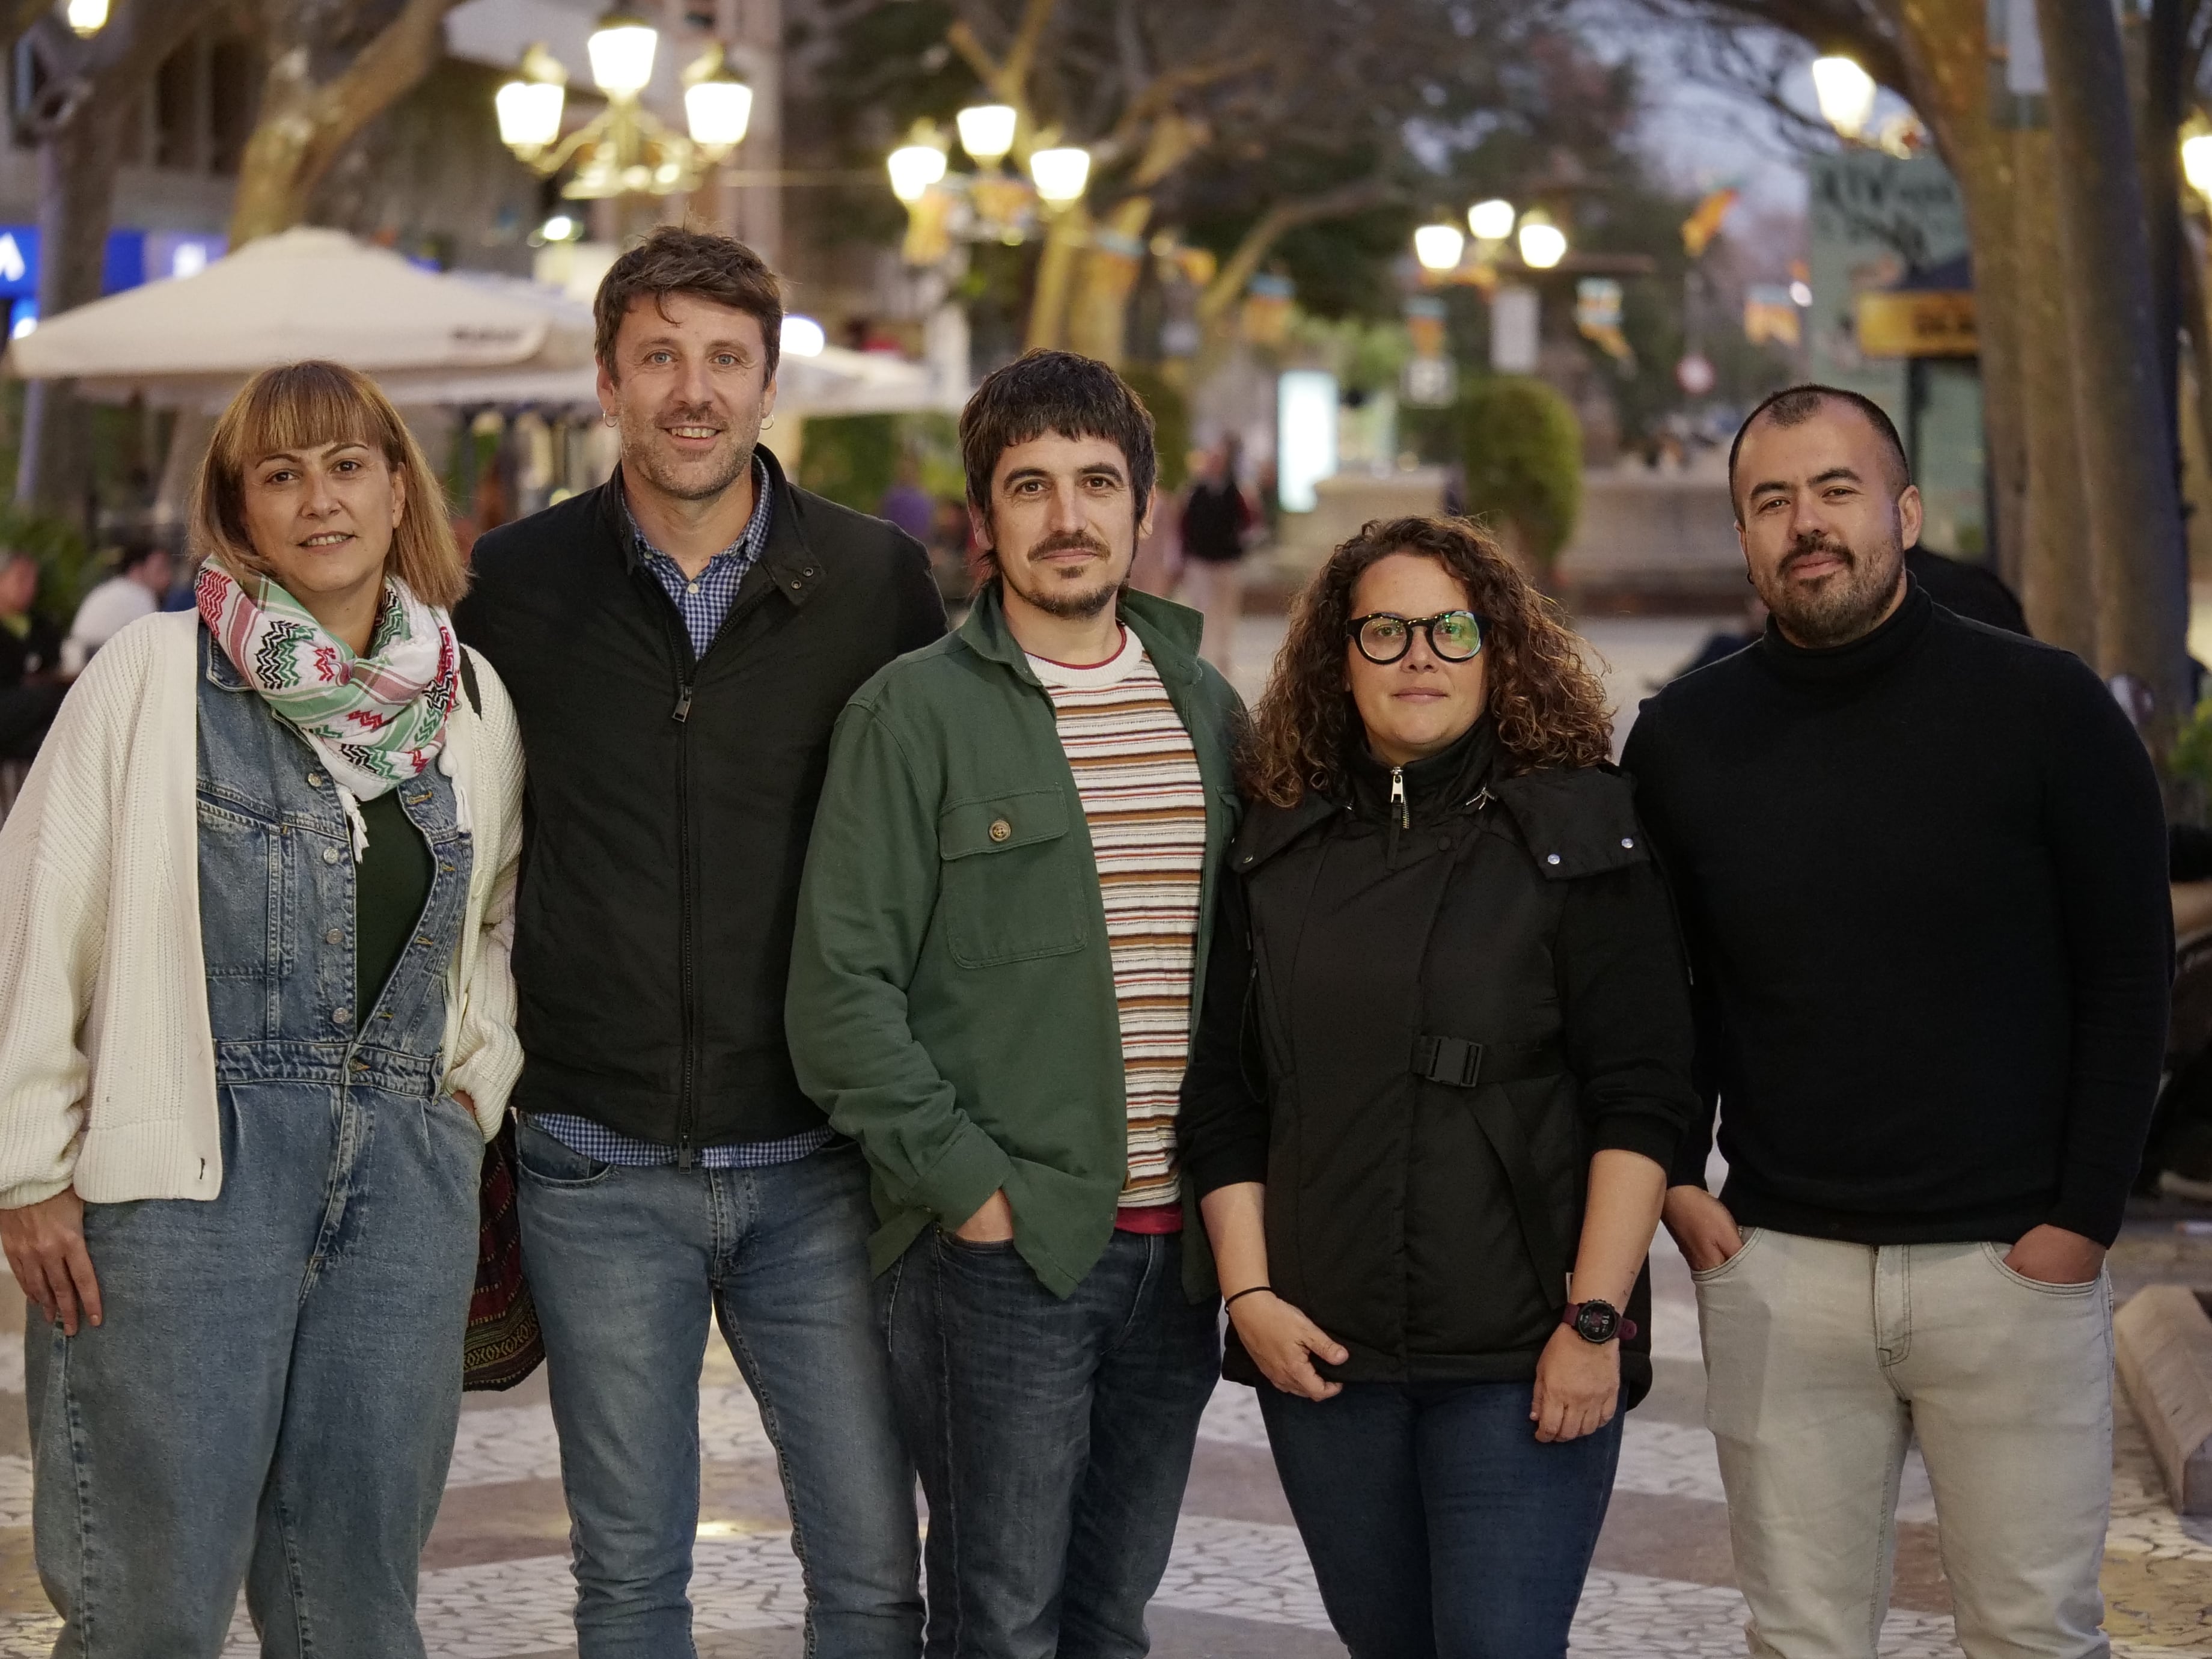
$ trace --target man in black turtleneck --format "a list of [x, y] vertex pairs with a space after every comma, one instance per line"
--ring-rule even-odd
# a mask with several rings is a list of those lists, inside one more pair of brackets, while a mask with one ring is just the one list
[[2102, 1269], [2137, 1164], [2160, 1073], [2172, 947], [2160, 795], [2143, 746], [2096, 675], [2072, 655], [1965, 620], [1932, 601], [1905, 572], [1922, 513], [1894, 428], [1876, 405], [1846, 392], [1802, 386], [1768, 399], [1739, 433], [1729, 477], [1749, 577], [1772, 615], [1757, 646], [1675, 682], [1644, 705], [1625, 754], [1647, 826], [1675, 887], [1698, 985], [1700, 1074], [1730, 1171], [1719, 1199], [1704, 1190], [1708, 1134], [1685, 1138], [1665, 1219], [1696, 1273], [1716, 1432], [1754, 1652], [1780, 1659], [1872, 1659], [1888, 1589], [1896, 1486], [1909, 1438], [1917, 1435], [1938, 1503], [1960, 1641], [1967, 1654], [2101, 1655], [2098, 1578], [2111, 1472], [2110, 1292]]

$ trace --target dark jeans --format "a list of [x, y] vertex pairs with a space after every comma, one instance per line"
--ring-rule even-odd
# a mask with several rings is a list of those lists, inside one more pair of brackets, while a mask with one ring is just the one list
[[1182, 1290], [1180, 1238], [1116, 1232], [1098, 1263], [1066, 1301], [1046, 1290], [1012, 1244], [970, 1245], [928, 1230], [878, 1281], [902, 1428], [916, 1460], [931, 1515], [927, 1546], [929, 1659], [1138, 1659], [1150, 1650], [1143, 1614], [1168, 1562], [1200, 1419], [1218, 1372], [1218, 1302], [1191, 1304]]
[[1275, 1462], [1333, 1624], [1354, 1659], [1560, 1659], [1608, 1502], [1620, 1449], [1623, 1416], [1589, 1437], [1551, 1445], [1536, 1441], [1528, 1415], [1533, 1388], [1528, 1382], [1403, 1384], [1354, 1382], [1329, 1401], [1310, 1401], [1263, 1385], [1258, 1390]]

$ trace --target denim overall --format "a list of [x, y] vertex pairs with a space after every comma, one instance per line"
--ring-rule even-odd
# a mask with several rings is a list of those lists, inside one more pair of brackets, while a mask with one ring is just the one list
[[463, 1342], [473, 1280], [482, 1137], [473, 1116], [441, 1091], [447, 978], [463, 923], [472, 854], [451, 782], [434, 763], [398, 790], [404, 811], [431, 847], [434, 872], [427, 906], [380, 1000], [356, 984], [355, 868], [345, 814], [320, 757], [249, 687], [203, 630], [198, 698], [198, 877], [225, 1166], [215, 1200], [151, 1200], [87, 1206], [84, 1233], [105, 1302], [104, 1324], [65, 1339], [56, 1326], [33, 1369], [36, 1553], [43, 1584], [64, 1618], [56, 1655], [216, 1659], [243, 1582], [265, 1655], [388, 1659], [423, 1654], [413, 1608], [418, 1558], [437, 1510], [459, 1414]]

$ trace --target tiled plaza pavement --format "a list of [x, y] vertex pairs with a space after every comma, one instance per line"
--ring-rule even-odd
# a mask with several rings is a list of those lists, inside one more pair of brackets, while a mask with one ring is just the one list
[[[1618, 1484], [1574, 1638], [1576, 1656], [1733, 1656], [1743, 1653], [1741, 1602], [1733, 1589], [1725, 1513], [1711, 1442], [1699, 1424], [1703, 1379], [1686, 1271], [1662, 1239], [1657, 1326], [1659, 1385], [1629, 1422]], [[421, 1607], [429, 1652], [441, 1659], [553, 1659], [572, 1653], [565, 1534], [556, 1449], [541, 1375], [509, 1395], [472, 1398], [464, 1416], [446, 1503], [424, 1563]], [[1154, 1651], [1164, 1659], [1322, 1659], [1340, 1656], [1272, 1471], [1252, 1393], [1223, 1383], [1207, 1415], [1171, 1565], [1153, 1609]], [[798, 1659], [802, 1599], [780, 1485], [757, 1414], [719, 1343], [702, 1379], [705, 1469], [694, 1590], [701, 1652], [709, 1659]], [[2125, 1659], [2212, 1656], [2212, 1525], [2180, 1522], [2166, 1508], [2140, 1437], [2129, 1425], [2121, 1437], [2105, 1577], [2115, 1651]], [[19, 1351], [9, 1344], [0, 1398], [0, 1659], [46, 1653], [54, 1622], [32, 1572]], [[1916, 1462], [1904, 1488], [1895, 1604], [1881, 1651], [1898, 1659], [1954, 1654], [1930, 1497]], [[2212, 1242], [2185, 1238], [2161, 1222], [2138, 1224], [2114, 1258], [2124, 1293], [2154, 1278], [2212, 1279]], [[255, 1651], [242, 1615], [228, 1653]]]

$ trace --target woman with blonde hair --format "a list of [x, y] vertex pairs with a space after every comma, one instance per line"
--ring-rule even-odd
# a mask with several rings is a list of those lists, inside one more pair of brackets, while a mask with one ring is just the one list
[[195, 612], [150, 616], [118, 633], [72, 689], [0, 838], [0, 1246], [41, 1315], [27, 1330], [37, 1565], [64, 1623], [56, 1653], [211, 1659], [222, 1650], [241, 1583], [266, 1655], [421, 1656], [414, 1607], [417, 1559], [437, 1509], [456, 1426], [477, 1235], [479, 1169], [520, 1063], [504, 937], [519, 849], [521, 759], [513, 712], [492, 670], [463, 654], [447, 614], [467, 585], [434, 475], [386, 398], [353, 370], [314, 361], [263, 371], [239, 393], [218, 423], [199, 478], [191, 528], [206, 554]]
[[1231, 1323], [1224, 1374], [1256, 1388], [1277, 1466], [1334, 1624], [1356, 1659], [1557, 1659], [1606, 1511], [1622, 1430], [1618, 1412], [1650, 1386], [1648, 1253], [1675, 1142], [1693, 1107], [1688, 995], [1668, 899], [1635, 817], [1630, 783], [1607, 764], [1609, 726], [1600, 688], [1556, 614], [1482, 530], [1465, 520], [1415, 518], [1370, 524], [1333, 554], [1300, 599], [1240, 770], [1248, 809], [1235, 844], [1180, 1121], [1185, 1162], [1214, 1251]]

